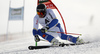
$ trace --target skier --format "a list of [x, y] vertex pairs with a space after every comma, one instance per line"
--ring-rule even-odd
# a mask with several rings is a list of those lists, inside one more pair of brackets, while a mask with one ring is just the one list
[[[61, 39], [70, 41], [74, 43], [76, 43], [77, 42], [79, 38], [78, 37], [74, 37], [70, 35], [62, 34], [64, 33], [60, 33], [46, 32], [49, 31], [54, 31], [63, 32], [63, 30], [59, 22], [58, 21], [58, 20], [55, 15], [53, 11], [51, 9], [47, 9], [46, 7], [47, 6], [43, 4], [39, 4], [36, 9], [37, 13], [35, 17], [34, 18], [34, 23], [33, 34], [35, 38], [35, 41], [38, 42], [40, 41], [39, 35], [40, 36], [46, 40], [47, 40], [51, 43], [52, 43], [53, 46], [58, 46], [62, 43], [58, 41], [55, 37], [56, 36], [52, 34], [57, 34]], [[40, 29], [38, 29], [38, 24], [42, 24], [40, 25], [44, 26]]]

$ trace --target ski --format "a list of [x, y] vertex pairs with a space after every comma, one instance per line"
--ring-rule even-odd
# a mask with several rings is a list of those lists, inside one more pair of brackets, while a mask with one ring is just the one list
[[28, 48], [29, 50], [40, 49], [48, 48], [53, 47], [60, 47], [69, 46], [73, 46], [86, 44], [91, 43], [89, 42], [84, 42], [84, 43], [72, 44], [74, 43], [66, 44], [62, 43], [64, 44], [60, 44], [60, 46], [29, 46]]
[[29, 46], [28, 48], [29, 50], [40, 49], [52, 47], [50, 46]]

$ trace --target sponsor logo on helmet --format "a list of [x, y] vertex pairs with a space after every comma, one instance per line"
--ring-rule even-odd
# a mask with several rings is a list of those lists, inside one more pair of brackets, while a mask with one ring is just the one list
[[37, 9], [38, 12], [46, 11], [44, 9]]

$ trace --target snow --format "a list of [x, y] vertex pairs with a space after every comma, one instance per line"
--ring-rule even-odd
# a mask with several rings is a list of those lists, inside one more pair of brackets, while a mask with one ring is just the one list
[[[32, 37], [29, 37], [21, 39], [17, 40], [19, 39], [10, 41], [0, 43], [0, 46], [3, 46], [1, 47], [0, 48], [0, 54], [99, 54], [100, 52], [100, 41], [94, 41], [88, 44], [81, 45], [71, 46], [60, 47], [56, 48], [58, 47], [50, 48], [41, 49], [33, 50], [28, 50], [28, 46], [31, 45], [35, 45], [35, 44]], [[46, 44], [48, 43], [41, 42], [41, 45]]]

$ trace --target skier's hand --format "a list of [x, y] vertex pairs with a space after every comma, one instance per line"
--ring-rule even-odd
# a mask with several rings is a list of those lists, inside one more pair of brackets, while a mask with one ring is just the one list
[[34, 36], [35, 41], [38, 42], [40, 41], [40, 39], [37, 34]]
[[41, 29], [42, 34], [43, 33], [44, 33], [50, 28], [47, 26]]

